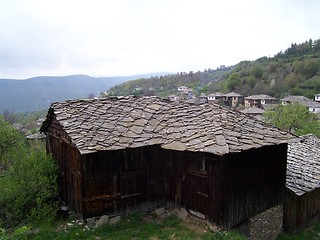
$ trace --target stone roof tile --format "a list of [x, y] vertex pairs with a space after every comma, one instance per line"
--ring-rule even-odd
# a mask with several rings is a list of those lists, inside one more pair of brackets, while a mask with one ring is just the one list
[[293, 142], [288, 144], [288, 156], [287, 167], [286, 186], [298, 196], [302, 195], [315, 189], [320, 187], [320, 140], [315, 135], [309, 134], [301, 137], [299, 142]]
[[194, 105], [186, 102], [173, 102], [157, 97], [114, 97], [97, 99], [73, 100], [52, 104], [51, 109], [58, 120], [69, 135], [71, 141], [83, 154], [100, 150], [114, 150], [129, 147], [138, 147], [157, 144], [164, 148], [181, 151], [201, 151], [220, 155], [268, 145], [273, 145], [287, 142], [292, 135], [272, 127], [258, 120], [234, 110], [215, 104]]

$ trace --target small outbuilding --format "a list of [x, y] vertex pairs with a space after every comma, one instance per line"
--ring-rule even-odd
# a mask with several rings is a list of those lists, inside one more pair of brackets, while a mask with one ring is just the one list
[[250, 224], [250, 219], [270, 209], [282, 205], [285, 197], [287, 142], [291, 135], [240, 112], [214, 104], [195, 105], [184, 102], [174, 102], [157, 97], [112, 97], [103, 99], [73, 100], [52, 104], [41, 130], [47, 135], [47, 150], [59, 164], [59, 187], [61, 199], [76, 213], [84, 218], [105, 214], [124, 214], [136, 211], [148, 211], [168, 201], [178, 207], [184, 207], [191, 213], [227, 228], [246, 229]]
[[42, 148], [44, 147], [46, 142], [46, 138], [45, 134], [39, 132], [29, 135], [26, 137], [28, 142], [30, 146], [35, 147], [42, 147]]
[[300, 141], [295, 143], [289, 143], [288, 148], [288, 156], [286, 184], [287, 194], [286, 192], [287, 197], [284, 205], [284, 219], [283, 224], [285, 232], [293, 233], [311, 225], [319, 221], [320, 219], [320, 141], [315, 135], [310, 134], [308, 135], [302, 136]]

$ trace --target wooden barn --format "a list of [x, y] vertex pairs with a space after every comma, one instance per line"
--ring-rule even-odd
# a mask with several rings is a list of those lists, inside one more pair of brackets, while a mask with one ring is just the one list
[[287, 193], [286, 192], [287, 198], [284, 205], [284, 216], [283, 227], [286, 232], [293, 233], [301, 229], [309, 226], [319, 221], [320, 219], [320, 140], [313, 135], [309, 134], [309, 135], [302, 136], [300, 141], [296, 143], [290, 143], [288, 147], [287, 180], [286, 179]]
[[226, 228], [234, 228], [249, 221], [251, 217], [283, 203], [285, 195], [287, 149], [287, 140], [290, 135], [245, 114], [214, 104], [195, 105], [184, 102], [174, 102], [156, 97], [114, 97], [105, 99], [73, 100], [52, 104], [41, 130], [47, 135], [47, 150], [58, 163], [60, 168], [59, 181], [61, 199], [76, 213], [84, 218], [106, 214], [125, 214], [135, 211], [147, 211], [166, 202], [174, 203], [178, 207], [184, 207], [190, 212]]

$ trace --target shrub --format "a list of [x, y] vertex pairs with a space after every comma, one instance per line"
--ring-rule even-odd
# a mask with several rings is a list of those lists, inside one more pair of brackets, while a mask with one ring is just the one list
[[10, 158], [10, 154], [15, 151], [15, 146], [22, 144], [23, 144], [23, 140], [21, 135], [6, 121], [0, 116], [0, 168], [3, 167], [3, 168], [9, 164]]
[[24, 222], [37, 221], [44, 219], [51, 220], [54, 216], [58, 205], [52, 199], [57, 194], [56, 173], [57, 168], [51, 157], [47, 155], [43, 149], [33, 149], [27, 146], [23, 141], [14, 145], [15, 151], [11, 151], [9, 156], [8, 153], [5, 157], [10, 159], [10, 161], [5, 161], [6, 165], [4, 169], [0, 174], [0, 184], [1, 188], [0, 201], [0, 228], [3, 227], [7, 228], [16, 226]]

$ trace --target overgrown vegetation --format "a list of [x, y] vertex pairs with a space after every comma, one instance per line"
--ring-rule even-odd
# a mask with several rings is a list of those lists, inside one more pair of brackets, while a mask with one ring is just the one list
[[202, 72], [179, 73], [174, 75], [169, 75], [157, 78], [142, 79], [128, 82], [114, 87], [109, 90], [109, 95], [153, 95], [166, 96], [176, 93], [178, 86], [184, 85], [193, 89], [193, 93], [197, 96], [202, 93], [209, 94], [218, 91], [226, 92], [235, 91], [245, 96], [257, 94], [268, 94], [272, 96], [280, 98], [286, 95], [302, 95], [312, 99], [315, 94], [320, 92], [320, 39], [314, 41], [310, 40], [300, 44], [293, 44], [286, 50], [277, 54], [273, 57], [262, 57], [254, 61], [243, 61], [229, 68], [213, 70], [209, 69]]
[[56, 176], [56, 166], [51, 158], [45, 154], [44, 149], [38, 148], [31, 148], [22, 136], [13, 129], [9, 123], [0, 118], [0, 184], [1, 188], [0, 201], [0, 228], [12, 228], [24, 223], [37, 222], [41, 220], [49, 221], [54, 219], [57, 208], [57, 204], [53, 198], [57, 195]]

